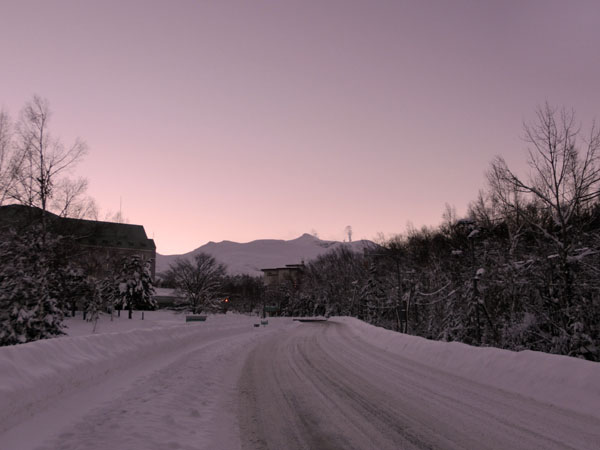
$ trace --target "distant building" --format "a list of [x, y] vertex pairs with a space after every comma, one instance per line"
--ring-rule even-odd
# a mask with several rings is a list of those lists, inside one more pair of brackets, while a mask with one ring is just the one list
[[264, 275], [263, 282], [266, 287], [276, 286], [285, 282], [291, 282], [295, 285], [298, 284], [305, 267], [303, 263], [301, 264], [289, 264], [284, 267], [276, 268], [271, 268], [261, 269]]
[[186, 299], [175, 289], [167, 288], [155, 288], [155, 292], [153, 297], [156, 301], [159, 308], [172, 307], [176, 306], [180, 303]]
[[[76, 245], [79, 250], [74, 256], [88, 272], [101, 276], [107, 274], [113, 267], [115, 263], [125, 256], [138, 255], [151, 262], [151, 271], [153, 279], [155, 275], [156, 247], [154, 241], [148, 238], [143, 226], [110, 222], [67, 218], [61, 217], [46, 211], [46, 222], [49, 231], [56, 235], [70, 237]], [[38, 208], [21, 205], [0, 206], [0, 232], [12, 229], [17, 231], [40, 220], [42, 211]]]

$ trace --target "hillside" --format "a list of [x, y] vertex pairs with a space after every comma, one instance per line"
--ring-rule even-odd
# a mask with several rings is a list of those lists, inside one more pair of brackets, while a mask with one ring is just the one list
[[361, 251], [366, 247], [375, 244], [367, 240], [362, 240], [349, 243], [334, 241], [325, 241], [308, 234], [304, 234], [298, 238], [291, 240], [274, 240], [266, 239], [253, 241], [246, 243], [238, 243], [230, 241], [223, 241], [218, 243], [210, 242], [190, 252], [180, 255], [162, 255], [157, 253], [156, 272], [160, 273], [166, 271], [171, 263], [178, 257], [190, 258], [201, 252], [208, 253], [227, 266], [230, 274], [262, 275], [261, 269], [285, 266], [287, 264], [296, 264], [309, 261], [337, 247], [344, 245], [349, 246], [356, 251]]

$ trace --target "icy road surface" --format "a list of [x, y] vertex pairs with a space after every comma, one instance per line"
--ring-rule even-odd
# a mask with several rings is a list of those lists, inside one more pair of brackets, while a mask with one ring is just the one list
[[303, 323], [287, 332], [272, 335], [253, 349], [245, 363], [239, 383], [239, 422], [241, 429], [241, 442], [243, 450], [272, 449], [346, 449], [600, 449], [600, 421], [596, 418], [579, 414], [445, 373], [390, 353], [357, 338], [343, 322]]

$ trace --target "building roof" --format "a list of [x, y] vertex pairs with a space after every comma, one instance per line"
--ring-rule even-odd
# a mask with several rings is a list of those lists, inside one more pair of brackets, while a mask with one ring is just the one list
[[[60, 217], [47, 211], [46, 215], [50, 231], [63, 236], [69, 236], [76, 240], [82, 245], [104, 247], [139, 249], [156, 250], [154, 240], [148, 238], [143, 226], [110, 222], [76, 219]], [[22, 205], [0, 206], [0, 228], [12, 228], [25, 226], [40, 219], [42, 212], [39, 208], [30, 207]]]
[[129, 248], [155, 250], [156, 246], [152, 239], [148, 239], [143, 226], [99, 221], [68, 219], [62, 218], [62, 225], [69, 235], [73, 237], [83, 245], [107, 247]]

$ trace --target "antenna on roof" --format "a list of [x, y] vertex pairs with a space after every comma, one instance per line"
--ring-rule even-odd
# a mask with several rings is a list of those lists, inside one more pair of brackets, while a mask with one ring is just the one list
[[121, 223], [122, 221], [122, 196], [120, 196], [120, 202], [118, 218], [118, 223]]

